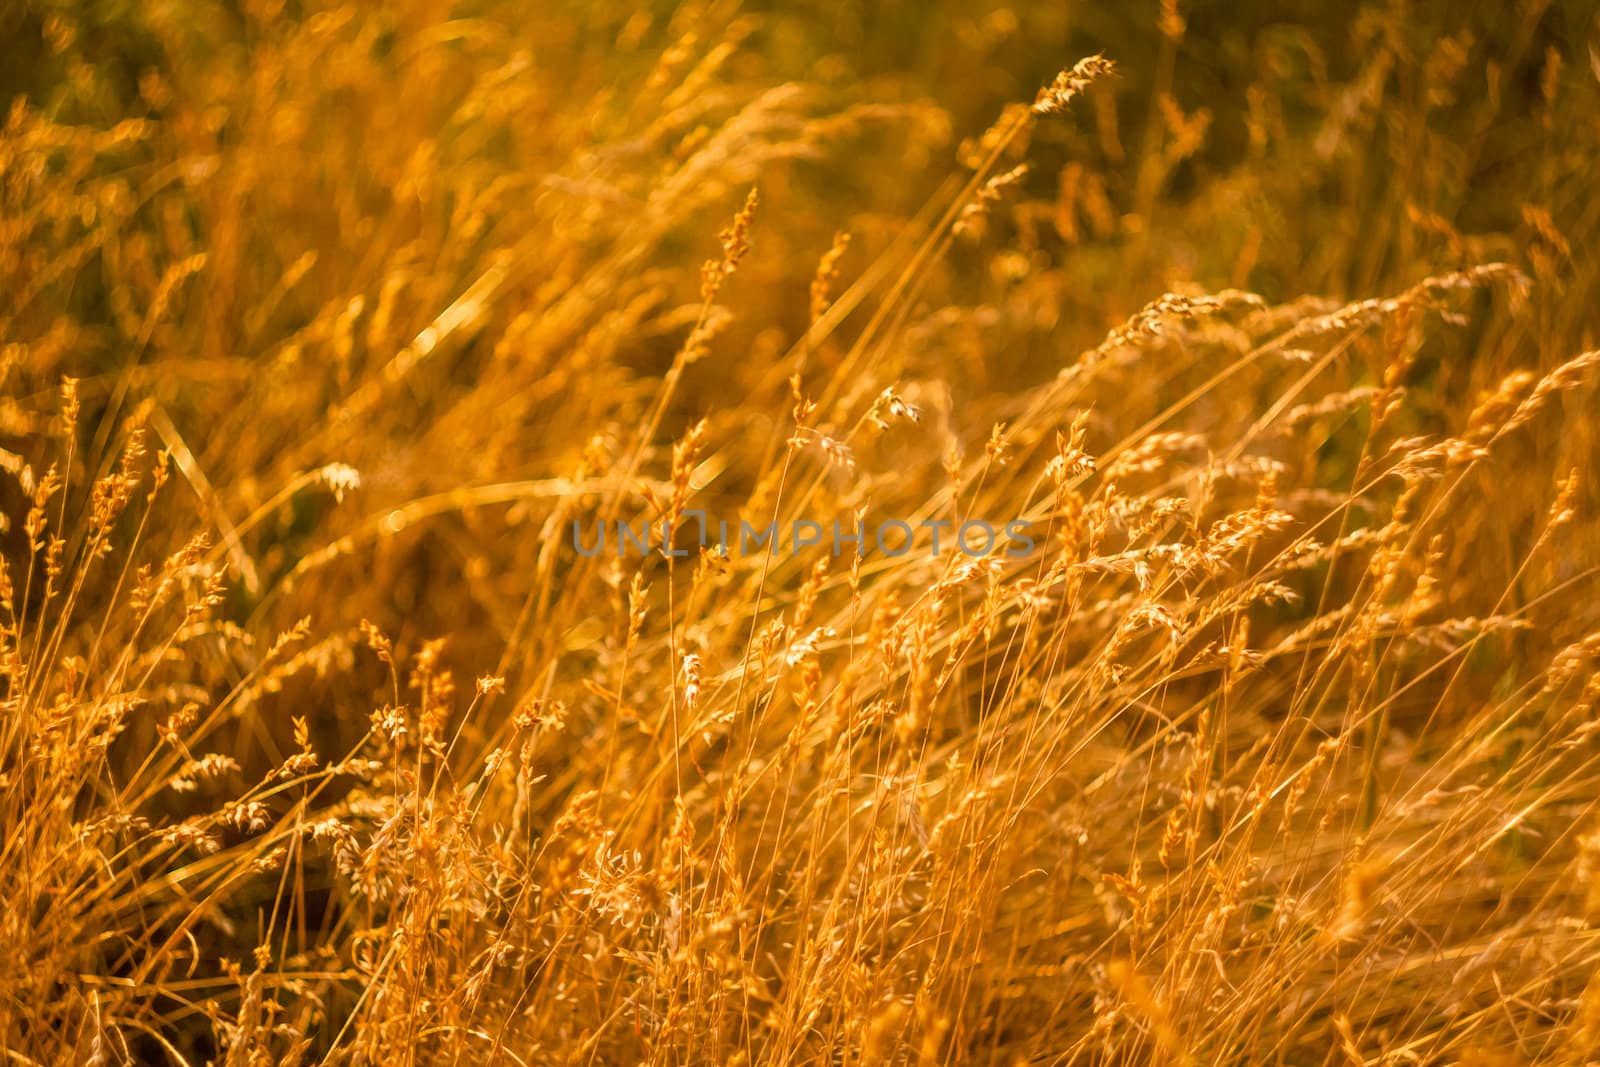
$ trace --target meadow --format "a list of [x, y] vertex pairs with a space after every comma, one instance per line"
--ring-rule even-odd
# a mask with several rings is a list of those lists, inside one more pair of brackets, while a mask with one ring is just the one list
[[[0, 0], [0, 1052], [9, 1065], [332, 1065], [1512, 1065], [1600, 1063], [1600, 395], [1600, 15], [1584, 1], [920, 1]], [[695, 537], [705, 524], [828, 531], [819, 544]], [[595, 530], [672, 530], [648, 549], [593, 548]], [[976, 521], [1032, 534], [971, 549], [953, 535]], [[917, 533], [907, 552], [873, 540], [886, 522]]]

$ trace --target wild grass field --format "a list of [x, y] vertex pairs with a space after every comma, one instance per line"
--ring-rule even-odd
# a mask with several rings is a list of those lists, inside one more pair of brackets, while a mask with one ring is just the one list
[[[1600, 1063], [1600, 275], [1600, 16], [1589, 2], [808, 0], [540, 0], [0, 0], [0, 1048], [8, 1065], [310, 1065], [1508, 1065]], [[698, 544], [696, 522], [830, 531], [820, 543]], [[951, 546], [972, 522], [1027, 524], [1032, 545]], [[675, 534], [648, 552], [593, 542], [618, 524]], [[887, 522], [916, 532], [908, 551], [871, 538]]]

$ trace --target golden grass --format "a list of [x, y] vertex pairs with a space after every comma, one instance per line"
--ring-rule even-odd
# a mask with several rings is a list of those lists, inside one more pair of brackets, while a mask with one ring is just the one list
[[[1255, 9], [1100, 12], [933, 3], [742, 13], [733, 5], [295, 4], [63, 5], [30, 2], [1, 18], [15, 99], [0, 131], [0, 679], [0, 1049], [16, 1064], [1581, 1064], [1600, 1057], [1600, 641], [1593, 173], [1600, 164], [1600, 65], [1582, 5], [1369, 7], [1296, 25]], [[573, 524], [690, 522], [691, 510], [737, 525], [1031, 522], [1031, 555], [864, 551], [579, 553]]]

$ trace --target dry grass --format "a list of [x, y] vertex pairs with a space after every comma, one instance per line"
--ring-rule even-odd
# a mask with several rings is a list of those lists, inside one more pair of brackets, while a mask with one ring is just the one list
[[[1378, 5], [1294, 24], [1247, 6], [1078, 14], [1079, 5], [871, 4], [747, 15], [720, 0], [677, 7], [510, 3], [58, 5], [31, 0], [0, 17], [10, 110], [0, 131], [0, 679], [0, 1042], [11, 1064], [1582, 1064], [1600, 1058], [1600, 548], [1596, 328], [1600, 77], [1592, 12], [1533, 0], [1463, 16], [1454, 5]], [[1036, 552], [580, 554], [572, 524], [684, 520], [691, 509], [734, 523], [1031, 521]]]

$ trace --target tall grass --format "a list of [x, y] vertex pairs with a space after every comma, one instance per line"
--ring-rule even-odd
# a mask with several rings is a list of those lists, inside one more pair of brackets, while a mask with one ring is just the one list
[[[193, 3], [23, 6], [0, 15], [10, 107], [0, 135], [0, 1046], [13, 1064], [1581, 1064], [1600, 1056], [1600, 782], [1595, 265], [1600, 103], [1592, 11], [1542, 2], [1471, 12], [1420, 3], [1300, 14], [1163, 2], [1148, 11], [898, 3], [746, 13], [731, 5]], [[716, 524], [1029, 522], [1034, 552], [891, 551], [860, 545], [584, 554], [571, 533], [617, 522], [692, 529], [691, 510]]]

